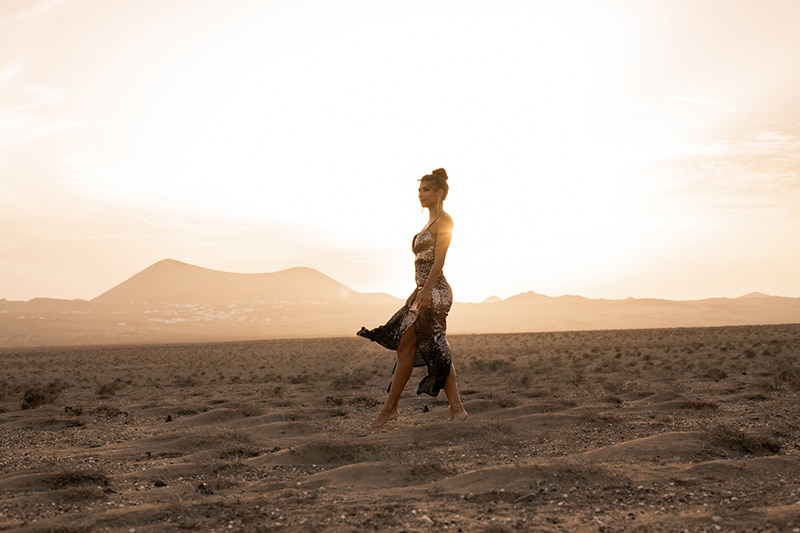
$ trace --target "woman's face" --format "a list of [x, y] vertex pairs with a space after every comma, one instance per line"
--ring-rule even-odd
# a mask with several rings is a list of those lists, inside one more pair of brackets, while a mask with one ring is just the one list
[[420, 182], [418, 193], [420, 203], [423, 208], [426, 208], [437, 205], [439, 200], [438, 191], [427, 181], [424, 180]]

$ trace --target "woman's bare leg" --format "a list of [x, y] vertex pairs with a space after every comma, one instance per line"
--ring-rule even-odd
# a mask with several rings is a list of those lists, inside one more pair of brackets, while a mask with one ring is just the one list
[[444, 386], [444, 390], [449, 403], [450, 415], [450, 419], [454, 421], [464, 420], [468, 417], [468, 413], [464, 408], [460, 396], [458, 388], [456, 373], [454, 365], [451, 366], [450, 372], [445, 381]]
[[372, 422], [371, 427], [375, 428], [379, 428], [399, 416], [398, 405], [401, 395], [412, 373], [414, 360], [416, 349], [416, 333], [413, 325], [402, 335], [397, 351], [397, 362], [391, 382], [391, 386], [384, 404], [376, 419]]

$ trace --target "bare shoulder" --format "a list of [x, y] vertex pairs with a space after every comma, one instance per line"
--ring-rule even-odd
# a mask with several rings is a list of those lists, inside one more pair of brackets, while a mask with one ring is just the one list
[[453, 227], [453, 220], [451, 216], [447, 213], [441, 213], [439, 217], [434, 224], [432, 230], [437, 233], [440, 232], [451, 232]]

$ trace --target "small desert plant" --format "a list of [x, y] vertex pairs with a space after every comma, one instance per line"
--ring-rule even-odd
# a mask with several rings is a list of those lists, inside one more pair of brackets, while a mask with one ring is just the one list
[[349, 404], [355, 406], [359, 406], [367, 408], [373, 408], [381, 404], [380, 401], [374, 398], [365, 396], [358, 396], [353, 398], [349, 402]]
[[51, 479], [51, 485], [57, 489], [84, 485], [105, 486], [109, 486], [109, 479], [107, 475], [99, 471], [67, 470], [55, 473]]
[[65, 413], [70, 414], [74, 416], [81, 416], [83, 412], [82, 408], [78, 407], [69, 406], [65, 406], [64, 411]]
[[311, 380], [310, 376], [304, 371], [297, 375], [288, 377], [291, 384], [305, 384], [310, 382]]
[[715, 409], [719, 407], [712, 402], [708, 402], [700, 400], [684, 400], [678, 403], [678, 407], [682, 409], [702, 410], [709, 409]]
[[44, 387], [33, 387], [28, 389], [24, 392], [21, 407], [23, 410], [35, 408], [47, 404], [53, 403], [62, 391], [69, 387], [66, 383], [57, 380]]
[[755, 455], [758, 454], [764, 454], [779, 453], [781, 449], [781, 444], [767, 435], [757, 435], [749, 434], [728, 424], [720, 424], [709, 429], [707, 433], [709, 442], [714, 446], [722, 447], [747, 454]]
[[505, 359], [493, 359], [489, 360], [477, 359], [470, 364], [472, 370], [479, 371], [493, 372], [504, 371], [510, 371], [515, 367]]
[[359, 443], [342, 441], [319, 440], [321, 441], [311, 441], [292, 451], [292, 455], [299, 455], [313, 461], [318, 464], [349, 464], [380, 459], [386, 459], [391, 455], [388, 446], [363, 442]]
[[100, 406], [92, 410], [92, 413], [101, 416], [108, 418], [116, 418], [120, 416], [127, 415], [128, 413], [123, 411], [116, 407], [110, 406]]
[[751, 401], [765, 401], [769, 400], [769, 397], [761, 393], [754, 393], [756, 394], [751, 394], [747, 396], [747, 399]]
[[258, 456], [262, 452], [258, 447], [248, 443], [242, 443], [240, 444], [232, 444], [220, 449], [217, 456], [221, 459], [227, 459], [240, 460]]
[[253, 402], [236, 402], [231, 406], [237, 409], [240, 413], [246, 417], [259, 416], [263, 414], [263, 410], [257, 403]]
[[722, 379], [725, 379], [729, 376], [724, 371], [718, 368], [713, 368], [706, 371], [703, 375], [703, 377], [714, 380], [718, 381]]
[[596, 425], [608, 425], [612, 424], [620, 426], [625, 422], [622, 418], [610, 413], [595, 412], [593, 413], [584, 413], [577, 416], [576, 420], [585, 424]]
[[453, 473], [447, 469], [447, 467], [440, 462], [424, 462], [422, 463], [414, 463], [410, 465], [408, 473], [410, 478], [415, 479], [423, 479], [428, 480], [444, 478]]
[[177, 376], [173, 378], [173, 384], [178, 387], [193, 387], [199, 384], [199, 381], [195, 377], [191, 376]]
[[503, 421], [493, 421], [485, 424], [484, 426], [487, 432], [495, 435], [506, 436], [510, 436], [515, 434], [516, 432], [513, 424]]
[[98, 385], [96, 388], [96, 394], [101, 397], [106, 396], [110, 396], [115, 395], [118, 390], [123, 387], [123, 383], [120, 378], [116, 378], [114, 381]]
[[625, 388], [625, 381], [618, 379], [603, 379], [600, 383], [604, 390], [612, 394], [620, 394], [624, 392], [627, 392]]
[[800, 391], [800, 368], [794, 367], [790, 367], [780, 371], [775, 375], [774, 382], [774, 389], [777, 390], [784, 388], [794, 391]]
[[257, 456], [261, 454], [261, 447], [253, 439], [250, 434], [242, 431], [232, 430], [227, 430], [203, 437], [196, 442], [196, 447], [200, 449], [212, 449], [217, 458], [228, 460], [239, 460]]
[[570, 374], [567, 378], [567, 383], [574, 386], [579, 386], [584, 380], [584, 372], [583, 368], [574, 368]]
[[516, 407], [519, 405], [519, 401], [512, 395], [505, 393], [493, 393], [490, 398], [498, 405], [503, 408]]
[[341, 374], [337, 376], [332, 380], [331, 387], [335, 390], [339, 390], [356, 389], [364, 386], [369, 378], [369, 375], [367, 371], [363, 369], [357, 369], [353, 371], [354, 372]]
[[623, 400], [620, 398], [616, 396], [612, 395], [608, 395], [604, 397], [603, 396], [603, 400], [609, 403], [619, 406], [623, 404]]

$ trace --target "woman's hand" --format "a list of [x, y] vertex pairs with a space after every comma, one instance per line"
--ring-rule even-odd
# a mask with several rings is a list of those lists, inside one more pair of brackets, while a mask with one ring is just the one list
[[432, 289], [424, 287], [419, 290], [415, 302], [421, 310], [427, 307], [430, 307], [432, 298]]

